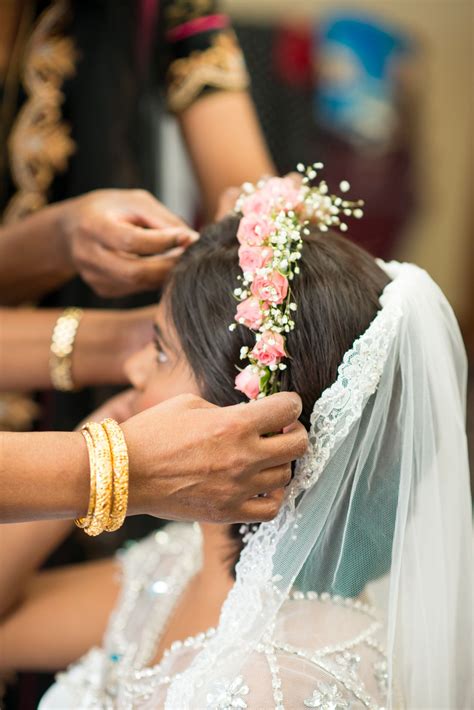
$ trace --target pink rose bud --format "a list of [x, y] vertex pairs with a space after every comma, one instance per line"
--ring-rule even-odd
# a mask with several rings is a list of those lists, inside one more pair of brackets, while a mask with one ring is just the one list
[[301, 205], [302, 199], [299, 188], [295, 184], [293, 180], [289, 177], [280, 178], [274, 177], [267, 182], [263, 189], [266, 197], [275, 205], [288, 210], [295, 209]]
[[243, 216], [249, 216], [250, 214], [263, 215], [268, 215], [271, 213], [272, 207], [270, 196], [268, 195], [260, 189], [258, 189], [243, 200], [242, 209]]
[[260, 391], [260, 377], [259, 373], [254, 371], [254, 367], [251, 364], [239, 373], [235, 379], [235, 389], [243, 393], [250, 399], [256, 399]]
[[[254, 297], [251, 297], [238, 304], [235, 320], [239, 323], [248, 327], [254, 330], [258, 330], [263, 321], [262, 305], [258, 299]], [[267, 306], [263, 303], [263, 307]]]
[[249, 246], [261, 246], [269, 236], [275, 232], [275, 225], [272, 220], [265, 216], [251, 213], [247, 216], [242, 217], [240, 221], [237, 236], [240, 243]]
[[285, 340], [281, 334], [271, 331], [265, 331], [251, 352], [252, 356], [265, 366], [278, 365], [282, 357], [286, 357], [285, 346]]
[[254, 296], [264, 301], [275, 304], [281, 304], [286, 298], [288, 291], [288, 281], [286, 277], [279, 272], [273, 271], [272, 273], [266, 276], [256, 276], [252, 283], [251, 290]]
[[239, 265], [244, 273], [255, 273], [257, 269], [260, 269], [267, 265], [272, 259], [273, 255], [273, 251], [271, 247], [263, 247], [242, 245], [239, 249]]

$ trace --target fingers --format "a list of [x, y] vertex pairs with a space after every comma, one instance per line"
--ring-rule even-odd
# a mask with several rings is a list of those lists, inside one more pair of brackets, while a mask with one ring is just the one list
[[78, 431], [87, 421], [94, 421], [99, 422], [105, 418], [111, 417], [120, 423], [124, 421], [134, 414], [134, 403], [137, 397], [137, 392], [133, 389], [128, 389], [114, 396], [93, 412], [77, 427]]
[[301, 187], [302, 183], [302, 177], [303, 177], [300, 173], [296, 172], [290, 172], [284, 176], [290, 178], [294, 185], [297, 189]]
[[105, 297], [116, 297], [131, 294], [143, 290], [151, 290], [160, 286], [184, 252], [183, 248], [179, 247], [172, 250], [165, 255], [152, 257], [137, 258], [113, 252], [97, 244], [94, 262], [90, 259], [87, 264], [80, 269], [81, 275], [98, 294]]
[[291, 464], [289, 463], [279, 466], [259, 472], [248, 486], [248, 492], [252, 497], [258, 495], [266, 494], [267, 495], [273, 491], [287, 487], [291, 480], [292, 474]]
[[264, 451], [266, 466], [270, 467], [279, 466], [288, 462], [296, 460], [305, 454], [308, 446], [308, 435], [302, 424], [298, 422], [290, 431], [269, 437], [260, 440], [260, 444], [262, 455]]
[[199, 238], [199, 234], [185, 225], [177, 227], [169, 227], [157, 229], [150, 229], [119, 221], [115, 222], [109, 221], [101, 236], [101, 240], [103, 245], [114, 251], [121, 251], [140, 256], [162, 254], [177, 247], [187, 247]]
[[282, 392], [244, 405], [246, 409], [245, 414], [247, 420], [250, 426], [261, 435], [279, 432], [296, 421], [300, 415], [302, 410], [302, 405], [300, 397], [296, 393], [290, 392]]
[[182, 219], [169, 210], [148, 191], [140, 189], [121, 191], [122, 204], [127, 208], [129, 212], [137, 216], [141, 223], [145, 226], [158, 229], [169, 226], [179, 226], [184, 224]]
[[253, 498], [247, 501], [242, 505], [239, 517], [239, 522], [249, 523], [252, 522], [267, 522], [275, 518], [279, 511], [283, 502], [286, 490], [280, 488], [274, 491], [265, 497], [257, 498]]
[[223, 192], [219, 198], [218, 206], [216, 212], [215, 217], [215, 221], [218, 221], [222, 219], [234, 209], [237, 200], [241, 192], [241, 188], [234, 187], [230, 187]]

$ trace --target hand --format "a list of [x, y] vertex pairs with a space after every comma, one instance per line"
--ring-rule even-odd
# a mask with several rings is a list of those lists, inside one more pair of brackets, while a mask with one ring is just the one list
[[199, 236], [180, 219], [168, 210], [148, 192], [141, 190], [111, 190], [96, 190], [83, 196], [62, 203], [57, 207], [61, 210], [59, 223], [64, 239], [65, 254], [69, 263], [100, 296], [115, 297], [157, 288], [161, 284], [184, 251]]
[[[263, 521], [272, 519], [278, 512], [284, 496], [284, 488], [291, 479], [291, 461], [303, 455], [307, 447], [307, 433], [297, 419], [301, 412], [301, 401], [295, 393], [280, 393], [262, 400], [224, 408], [220, 408], [192, 395], [181, 396], [144, 411], [122, 424], [129, 451], [130, 463], [130, 513], [145, 513], [173, 520], [194, 520], [224, 523]], [[286, 431], [269, 437], [265, 434]]]
[[136, 391], [132, 388], [130, 388], [114, 396], [105, 402], [82, 421], [75, 429], [80, 430], [88, 421], [100, 422], [106, 418], [112, 418], [120, 423], [132, 417], [135, 412], [134, 405], [134, 401], [136, 398]]
[[124, 371], [124, 364], [131, 355], [152, 341], [153, 335], [153, 325], [156, 309], [156, 305], [151, 307], [122, 310], [103, 309], [103, 310], [86, 309], [77, 335], [73, 357], [73, 378], [77, 387], [108, 384], [127, 384], [129, 381]]
[[234, 209], [236, 202], [242, 191], [242, 189], [238, 187], [228, 187], [219, 196], [217, 208], [214, 220], [217, 222], [229, 215]]

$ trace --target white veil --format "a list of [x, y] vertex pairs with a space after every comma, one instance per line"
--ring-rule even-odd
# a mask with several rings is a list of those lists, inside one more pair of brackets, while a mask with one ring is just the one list
[[236, 567], [236, 582], [223, 607], [217, 631], [183, 674], [174, 680], [167, 695], [166, 710], [205, 708], [208, 695], [216, 682], [237, 677], [246, 659], [272, 624], [292, 588], [348, 597], [370, 597], [383, 614], [388, 678], [387, 708], [468, 708], [472, 699], [472, 540], [465, 417], [466, 358], [456, 320], [443, 294], [426, 273], [413, 265], [393, 263], [381, 265], [392, 279], [381, 297], [382, 307], [369, 327], [345, 355], [336, 381], [313, 406], [310, 452], [299, 463], [284, 506], [274, 522], [262, 524], [249, 540]]

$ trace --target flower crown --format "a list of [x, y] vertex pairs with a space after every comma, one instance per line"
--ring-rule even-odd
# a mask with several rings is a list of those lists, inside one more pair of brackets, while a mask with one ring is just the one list
[[[317, 185], [312, 184], [323, 165], [317, 162], [308, 168], [300, 164], [296, 167], [301, 176], [263, 179], [256, 184], [244, 183], [234, 211], [242, 215], [237, 234], [240, 244], [238, 261], [243, 273], [237, 277], [241, 284], [233, 292], [239, 302], [234, 323], [228, 327], [234, 331], [240, 324], [255, 332], [256, 343], [253, 348], [241, 347], [240, 359], [249, 362], [235, 378], [235, 388], [251, 399], [262, 398], [280, 390], [279, 373], [288, 367], [283, 360], [289, 357], [286, 348], [286, 335], [295, 328], [294, 314], [298, 308], [292, 297], [291, 282], [300, 271], [299, 262], [302, 256], [303, 236], [309, 234], [309, 225], [315, 225], [323, 232], [334, 226], [345, 232], [348, 226], [341, 219], [341, 215], [362, 217], [362, 201], [353, 202], [329, 193], [327, 184], [321, 179]], [[339, 184], [342, 192], [347, 192], [351, 187], [346, 180]]]

